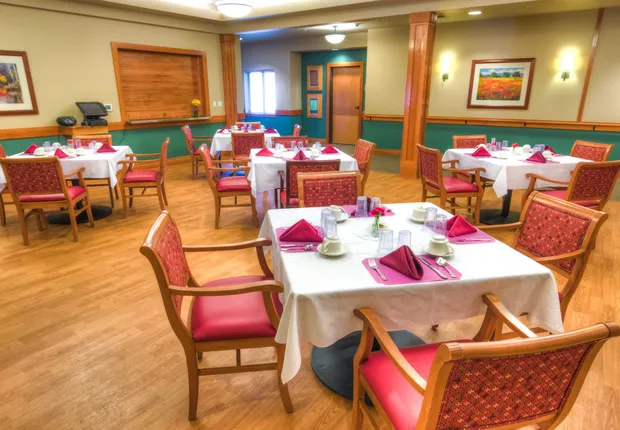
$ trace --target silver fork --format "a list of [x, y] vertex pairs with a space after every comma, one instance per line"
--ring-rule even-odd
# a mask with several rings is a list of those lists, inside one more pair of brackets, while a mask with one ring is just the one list
[[368, 263], [370, 268], [374, 269], [383, 281], [387, 281], [387, 279], [383, 273], [381, 272], [377, 266], [376, 262], [374, 258], [369, 258]]

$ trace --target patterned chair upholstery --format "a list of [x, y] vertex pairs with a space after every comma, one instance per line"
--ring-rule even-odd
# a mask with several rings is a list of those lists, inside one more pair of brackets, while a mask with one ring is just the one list
[[372, 156], [376, 144], [362, 139], [359, 139], [356, 144], [355, 151], [353, 156], [356, 160], [358, 164], [358, 167], [363, 176], [362, 183], [362, 187], [361, 194], [364, 194], [365, 185], [368, 179], [370, 173]]
[[[417, 145], [419, 153], [420, 169], [422, 185], [422, 201], [426, 201], [429, 192], [433, 195], [429, 198], [440, 198], [440, 208], [451, 210], [454, 215], [456, 208], [474, 209], [474, 216], [477, 224], [480, 224], [480, 208], [484, 190], [480, 174], [486, 171], [482, 168], [464, 169], [457, 169], [458, 160], [454, 160], [443, 162], [439, 150]], [[456, 203], [456, 198], [467, 198], [467, 205], [461, 205]], [[475, 205], [470, 204], [472, 197], [476, 199]], [[451, 168], [443, 168], [442, 164], [449, 164]], [[444, 171], [452, 174], [444, 177]]]
[[[429, 344], [398, 349], [374, 312], [369, 308], [357, 309], [355, 313], [364, 323], [360, 345], [354, 360], [353, 429], [361, 429], [363, 417], [369, 416], [363, 395], [368, 394], [382, 417], [387, 418], [393, 429], [437, 429], [442, 430], [465, 429], [519, 428], [537, 424], [542, 428], [555, 428], [568, 414], [578, 395], [591, 364], [606, 340], [620, 335], [620, 327], [614, 323], [603, 323], [573, 332], [539, 338], [506, 309], [504, 305], [492, 294], [482, 297], [487, 306], [487, 315], [475, 342], [464, 340], [440, 344]], [[507, 341], [488, 341], [497, 334], [497, 325], [506, 323], [523, 339]], [[371, 352], [375, 339], [382, 346], [380, 351]]]
[[194, 179], [198, 176], [198, 172], [200, 163], [200, 155], [195, 145], [197, 143], [206, 143], [211, 144], [214, 136], [193, 136], [191, 129], [189, 125], [181, 126], [181, 131], [183, 132], [187, 149], [189, 154], [192, 168], [192, 179]]
[[[155, 273], [169, 322], [185, 351], [189, 380], [189, 421], [196, 418], [198, 396], [199, 376], [212, 374], [249, 371], [276, 370], [281, 397], [286, 411], [291, 413], [293, 409], [287, 386], [280, 379], [285, 346], [275, 342], [275, 335], [279, 324], [282, 307], [277, 295], [283, 292], [282, 284], [275, 280], [266, 263], [263, 247], [272, 245], [269, 239], [259, 239], [238, 244], [198, 246], [184, 246], [177, 226], [165, 210], [160, 215], [148, 233], [140, 251], [150, 262]], [[259, 264], [263, 271], [262, 275], [241, 276], [216, 280], [201, 285], [197, 283], [190, 270], [185, 252], [222, 252], [242, 249], [255, 249]], [[237, 350], [237, 364], [228, 368], [206, 369], [197, 365], [205, 351]], [[275, 347], [278, 362], [259, 365], [242, 365], [239, 351], [244, 348]], [[181, 312], [184, 297], [194, 297], [188, 318], [188, 324], [184, 324]]]
[[280, 200], [281, 206], [286, 208], [299, 206], [298, 189], [298, 173], [336, 172], [340, 170], [340, 160], [326, 160], [322, 161], [314, 160], [286, 160], [286, 172], [282, 171], [279, 172], [281, 181], [280, 186]]
[[344, 172], [324, 173], [300, 173], [297, 175], [298, 185], [299, 207], [321, 207], [333, 205], [355, 205], [358, 196], [360, 196], [361, 188], [361, 174], [356, 171], [342, 171]]
[[278, 143], [283, 145], [286, 148], [290, 149], [294, 143], [303, 147], [308, 147], [308, 136], [281, 136], [279, 137], [272, 137], [272, 146], [275, 147]]
[[487, 144], [487, 135], [478, 135], [460, 136], [452, 135], [453, 144], [453, 148], [458, 149], [465, 149], [474, 148], [481, 144]]
[[260, 130], [261, 128], [261, 123], [259, 122], [236, 122], [236, 125], [240, 127], [246, 127], [248, 124], [251, 128], [251, 130]]
[[620, 171], [620, 161], [604, 162], [583, 162], [578, 164], [572, 173], [570, 182], [562, 182], [549, 179], [536, 174], [531, 174], [525, 175], [531, 180], [523, 198], [525, 202], [531, 193], [536, 189], [538, 180], [549, 182], [555, 185], [564, 185], [568, 188], [540, 191], [543, 193], [559, 199], [568, 201], [578, 205], [587, 207], [598, 210], [602, 210], [612, 195], [616, 181]]
[[234, 161], [245, 161], [249, 160], [251, 149], [259, 149], [265, 147], [264, 133], [252, 132], [232, 132], [232, 155]]
[[571, 150], [570, 156], [598, 162], [607, 161], [614, 146], [613, 144], [606, 144], [576, 140]]
[[293, 136], [300, 136], [302, 126], [298, 124], [295, 124], [293, 130]]

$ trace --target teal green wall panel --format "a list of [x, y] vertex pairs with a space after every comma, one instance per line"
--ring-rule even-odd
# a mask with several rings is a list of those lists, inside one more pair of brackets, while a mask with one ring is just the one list
[[[354, 49], [334, 51], [322, 51], [302, 53], [302, 74], [301, 78], [302, 92], [302, 134], [315, 138], [325, 138], [326, 134], [327, 96], [326, 97], [327, 83], [327, 63], [352, 62], [362, 62], [366, 65], [367, 50], [365, 49]], [[307, 91], [307, 72], [306, 74], [307, 67], [313, 65], [323, 65], [323, 91]], [[315, 118], [307, 118], [306, 114], [307, 106], [306, 102], [308, 93], [313, 94], [323, 94], [323, 118], [319, 119]], [[364, 67], [364, 89], [366, 78], [366, 67]], [[362, 100], [362, 112], [364, 107], [364, 100]]]
[[[293, 128], [295, 124], [302, 124], [302, 118], [300, 115], [292, 116], [286, 116], [282, 115], [274, 117], [273, 116], [247, 115], [246, 114], [245, 121], [250, 122], [259, 122], [266, 127], [271, 127], [277, 130], [280, 135], [285, 136], [290, 136], [293, 132]], [[306, 135], [306, 131], [302, 129], [302, 135]]]
[[384, 149], [400, 150], [402, 145], [402, 141], [403, 123], [401, 122], [364, 121], [362, 128], [362, 138], [376, 144], [377, 148]]

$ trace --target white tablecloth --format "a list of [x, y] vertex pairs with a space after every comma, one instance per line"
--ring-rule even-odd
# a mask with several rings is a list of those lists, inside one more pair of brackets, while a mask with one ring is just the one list
[[[338, 233], [351, 252], [333, 260], [316, 253], [281, 253], [274, 245], [271, 252], [275, 277], [284, 283], [285, 293], [280, 296], [285, 306], [276, 337], [277, 342], [287, 344], [282, 377], [285, 383], [291, 380], [299, 370], [301, 363], [300, 343], [308, 341], [318, 347], [326, 347], [350, 333], [362, 329], [362, 322], [352, 315], [355, 308], [370, 307], [377, 313], [388, 330], [412, 329], [417, 326], [427, 326], [482, 315], [487, 310], [481, 299], [482, 295], [492, 293], [498, 296], [512, 313], [518, 315], [528, 311], [530, 323], [555, 332], [563, 331], [562, 321], [556, 283], [551, 271], [499, 241], [491, 243], [467, 245], [453, 245], [456, 254], [449, 262], [464, 275], [462, 279], [404, 285], [385, 286], [377, 283], [361, 264], [362, 259], [376, 255], [378, 241], [359, 237], [372, 221], [365, 219], [350, 219], [338, 225]], [[320, 208], [268, 210], [258, 237], [270, 238], [276, 244], [275, 228], [289, 226], [303, 218], [316, 225], [320, 222]], [[398, 230], [412, 230], [412, 250], [420, 254], [429, 237], [420, 225], [409, 220], [414, 203], [386, 205], [394, 210], [396, 216], [384, 217], [384, 221], [398, 236]], [[448, 213], [438, 208], [439, 213]]]
[[[285, 171], [287, 159], [291, 159], [295, 156], [296, 151], [286, 151], [283, 158], [258, 156], [253, 155], [260, 150], [254, 148], [251, 152], [251, 169], [248, 176], [252, 187], [252, 192], [255, 197], [260, 193], [276, 189], [280, 187], [280, 177], [277, 171]], [[340, 171], [349, 171], [358, 170], [358, 166], [357, 162], [354, 158], [343, 152], [338, 150], [338, 154], [321, 155], [317, 160], [330, 160], [341, 159]], [[310, 153], [310, 148], [305, 153], [309, 159]]]
[[[92, 153], [87, 149], [87, 154], [71, 158], [59, 159], [64, 172], [69, 172], [80, 168], [85, 167], [84, 178], [91, 179], [99, 179], [110, 178], [111, 187], [115, 186], [117, 182], [116, 172], [123, 167], [117, 164], [120, 161], [124, 160], [126, 155], [133, 153], [129, 146], [112, 146], [117, 151], [113, 153]], [[0, 169], [0, 184], [7, 183], [2, 169]], [[11, 156], [11, 158], [22, 157], [26, 157], [31, 158], [35, 156], [25, 155], [22, 153]], [[49, 156], [53, 156], [53, 152], [49, 152]]]
[[[217, 132], [214, 136], [211, 147], [211, 152], [212, 157], [215, 157], [218, 151], [232, 151], [232, 137], [230, 133], [221, 133]], [[281, 136], [277, 133], [273, 134], [264, 133], [265, 145], [270, 148], [272, 147], [272, 138]]]
[[[532, 164], [521, 161], [527, 159], [531, 154], [517, 156], [508, 151], [508, 159], [490, 158], [478, 158], [470, 156], [474, 149], [448, 149], [443, 157], [443, 161], [459, 160], [457, 168], [467, 169], [477, 167], [486, 169], [482, 176], [495, 181], [493, 187], [497, 196], [501, 197], [507, 194], [508, 190], [527, 189], [530, 180], [526, 178], [526, 173], [535, 173], [554, 180], [569, 182], [572, 172], [577, 164], [588, 160], [567, 156], [555, 156], [553, 160], [559, 163]], [[537, 181], [537, 187], [542, 188], [554, 185], [547, 182]]]

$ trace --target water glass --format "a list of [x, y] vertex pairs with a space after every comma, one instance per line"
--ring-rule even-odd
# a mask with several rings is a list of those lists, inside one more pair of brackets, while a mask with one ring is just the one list
[[398, 241], [398, 249], [402, 246], [406, 246], [410, 248], [411, 248], [411, 232], [408, 230], [402, 230], [399, 232]]
[[378, 207], [381, 207], [381, 202], [380, 198], [372, 198], [370, 204], [369, 212]]
[[94, 150], [96, 146], [96, 143], [93, 141], [92, 141], [88, 144], [88, 148], [91, 150]]
[[386, 255], [393, 251], [393, 230], [386, 228], [381, 228], [379, 231], [379, 243], [377, 252], [379, 257], [385, 256]]
[[325, 237], [332, 238], [337, 238], [338, 236], [337, 226], [337, 222], [336, 218], [332, 215], [331, 214], [328, 216], [326, 216], [325, 223], [326, 224], [325, 231]]
[[321, 210], [320, 227], [320, 233], [324, 238], [326, 234], [326, 218], [329, 216], [334, 216], [329, 208], [325, 208]]
[[51, 147], [51, 143], [48, 141], [44, 141], [42, 147], [43, 147], [45, 152], [50, 152], [52, 148]]
[[364, 217], [368, 216], [367, 198], [363, 196], [357, 197], [355, 217]]
[[436, 234], [445, 236], [446, 234], [446, 230], [447, 216], [442, 214], [440, 214], [436, 216], [435, 222], [434, 231]]
[[60, 149], [64, 152], [66, 152], [68, 147], [66, 146], [68, 145], [61, 145]]
[[429, 207], [426, 209], [426, 213], [424, 221], [424, 231], [428, 233], [433, 233], [435, 227], [435, 223], [437, 215], [437, 208], [433, 207]]
[[508, 148], [508, 142], [509, 141], [505, 140], [503, 141], [502, 142], [502, 150], [507, 150]]
[[313, 148], [317, 149], [321, 149], [321, 143], [319, 142], [315, 142], [313, 146]]
[[80, 139], [76, 139], [74, 142], [74, 148], [76, 149], [82, 147], [82, 141]]

